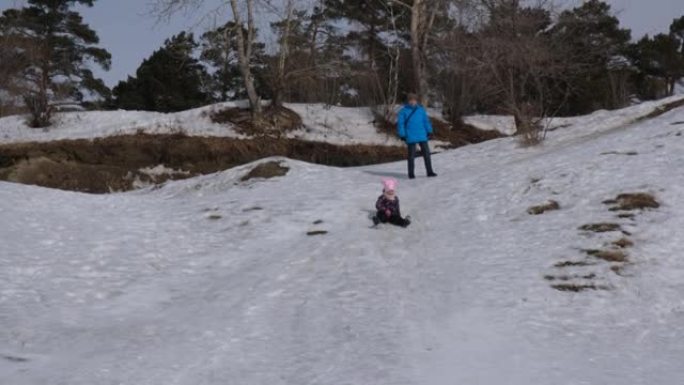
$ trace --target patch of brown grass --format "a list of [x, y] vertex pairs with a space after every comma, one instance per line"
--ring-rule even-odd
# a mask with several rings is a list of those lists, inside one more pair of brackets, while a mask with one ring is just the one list
[[[268, 157], [281, 156], [313, 163], [342, 167], [360, 166], [400, 160], [405, 158], [405, 149], [401, 147], [358, 145], [341, 146], [317, 142], [310, 142], [293, 139], [259, 138], [242, 140], [233, 138], [138, 134], [108, 137], [91, 140], [82, 139], [45, 142], [36, 142], [0, 145], [0, 180], [4, 180], [53, 188], [94, 193], [107, 193], [112, 190], [123, 191], [133, 188], [132, 181], [137, 177], [146, 182], [160, 183], [170, 179], [176, 180], [220, 171]], [[138, 173], [141, 168], [154, 167], [161, 164], [174, 169], [184, 169], [189, 174], [172, 174], [167, 177], [150, 180], [149, 175]]]
[[266, 179], [283, 176], [286, 175], [290, 168], [283, 166], [281, 162], [275, 161], [269, 161], [257, 165], [241, 178], [243, 182], [248, 180], [257, 178]]
[[617, 215], [618, 218], [625, 219], [633, 219], [635, 218], [635, 214], [631, 213], [621, 213]]
[[242, 211], [245, 212], [259, 211], [263, 210], [263, 208], [259, 206], [253, 206], [255, 207], [251, 207], [243, 209]]
[[588, 290], [609, 290], [609, 287], [603, 285], [585, 284], [564, 283], [560, 284], [556, 284], [551, 286], [553, 288], [560, 291], [569, 292], [580, 292]]
[[587, 266], [594, 265], [594, 263], [587, 261], [564, 261], [554, 264], [554, 267], [559, 268], [573, 267], [580, 266]]
[[652, 194], [646, 193], [627, 193], [618, 195], [615, 199], [603, 202], [609, 205], [614, 205], [609, 209], [612, 211], [629, 211], [649, 209], [655, 209], [660, 207], [660, 204]]
[[551, 200], [546, 203], [528, 208], [527, 213], [531, 215], [539, 215], [549, 211], [559, 210], [560, 209], [560, 205], [557, 201], [553, 200]]
[[84, 164], [68, 160], [54, 160], [47, 157], [39, 157], [18, 162], [12, 167], [0, 172], [0, 177], [5, 180], [18, 183], [83, 192], [96, 193], [100, 192], [104, 193], [114, 191], [125, 191], [131, 189], [134, 178], [126, 168], [114, 166]]
[[592, 280], [596, 278], [596, 274], [592, 273], [584, 275], [576, 275], [572, 276], [566, 275], [559, 276], [547, 275], [544, 276], [544, 279], [550, 281], [569, 281], [575, 279], [579, 279]]
[[611, 151], [607, 152], [604, 152], [599, 155], [617, 155], [634, 156], [638, 155], [638, 152], [634, 151], [618, 152], [620, 151]]
[[658, 117], [668, 112], [680, 107], [684, 107], [684, 99], [678, 100], [659, 107], [649, 114], [636, 120], [637, 122]]
[[276, 107], [271, 106], [264, 108], [262, 118], [258, 121], [253, 121], [250, 109], [232, 107], [210, 112], [210, 119], [215, 123], [224, 124], [229, 123], [233, 125], [239, 133], [251, 136], [259, 136], [272, 135], [279, 136], [283, 133], [301, 128], [304, 124], [301, 118], [296, 112], [284, 107]]
[[624, 264], [618, 264], [620, 265], [615, 265], [610, 267], [610, 270], [616, 274], [616, 275], [624, 277], [628, 275], [625, 274], [625, 269], [626, 269], [628, 265]]
[[580, 227], [579, 226], [579, 230], [583, 231], [600, 233], [617, 231], [621, 231], [622, 229], [620, 225], [615, 223], [595, 223], [593, 224], [587, 224]]
[[628, 257], [626, 253], [620, 250], [584, 250], [587, 254], [596, 258], [604, 260], [608, 262], [628, 262]]
[[322, 235], [328, 234], [328, 231], [322, 230], [316, 230], [312, 231], [308, 231], [306, 234], [309, 236]]
[[616, 241], [612, 242], [612, 246], [613, 245], [620, 248], [629, 248], [634, 246], [634, 242], [627, 238], [624, 238], [624, 237]]

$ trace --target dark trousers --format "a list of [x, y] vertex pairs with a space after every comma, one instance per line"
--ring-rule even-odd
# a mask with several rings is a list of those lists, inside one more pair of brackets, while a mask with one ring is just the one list
[[[435, 173], [432, 168], [430, 149], [427, 141], [423, 142], [417, 143], [420, 147], [424, 161], [426, 170], [428, 175]], [[415, 165], [416, 143], [409, 143], [408, 146], [408, 174], [412, 179], [415, 175], [414, 171]]]
[[403, 218], [399, 215], [398, 214], [394, 214], [388, 217], [383, 211], [378, 211], [376, 215], [380, 222], [383, 223], [390, 223], [394, 225], [405, 227], [410, 223], [410, 222]]

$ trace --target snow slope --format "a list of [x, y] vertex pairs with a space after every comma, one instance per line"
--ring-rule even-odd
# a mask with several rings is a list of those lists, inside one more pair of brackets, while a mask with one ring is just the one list
[[[227, 102], [177, 113], [162, 113], [139, 111], [94, 111], [57, 113], [55, 119], [55, 125], [48, 130], [27, 128], [24, 116], [13, 116], [0, 118], [0, 143], [10, 143], [34, 141], [50, 141], [64, 139], [89, 139], [117, 135], [143, 133], [154, 134], [169, 134], [182, 132], [188, 135], [245, 138], [228, 125], [216, 124], [210, 120], [211, 111], [226, 107], [244, 106], [244, 103]], [[369, 108], [347, 108], [314, 104], [288, 104], [287, 106], [302, 116], [304, 128], [288, 133], [288, 137], [338, 144], [402, 145], [399, 139], [378, 133], [373, 123], [373, 117]]]
[[[94, 196], [0, 182], [0, 379], [1, 385], [173, 384], [186, 385], [242, 384], [417, 385], [641, 384], [679, 385], [684, 377], [684, 279], [683, 247], [684, 193], [684, 108], [654, 119], [620, 127], [604, 122], [625, 120], [619, 113], [584, 120], [593, 124], [551, 132], [545, 146], [520, 149], [513, 139], [501, 139], [442, 153], [433, 157], [439, 178], [405, 180], [403, 162], [352, 169], [329, 168], [282, 159], [291, 169], [287, 176], [266, 180], [238, 181], [253, 165], [131, 193]], [[606, 263], [560, 269], [553, 264], [586, 259], [581, 249], [598, 248], [622, 234], [588, 234], [577, 230], [580, 225], [602, 221], [617, 222], [632, 234], [631, 263], [620, 276]], [[411, 228], [369, 229], [368, 215], [378, 194], [380, 176], [399, 177], [403, 211], [415, 219]], [[634, 220], [617, 218], [602, 202], [618, 194], [643, 190], [655, 194], [663, 207], [638, 214]], [[592, 273], [595, 283], [611, 289], [576, 293], [553, 290], [544, 275], [566, 276], [581, 283]], [[556, 199], [562, 209], [537, 216], [526, 215], [528, 206]], [[326, 235], [306, 236], [310, 230], [326, 230]]]
[[[35, 141], [41, 142], [65, 139], [90, 139], [118, 135], [142, 133], [155, 134], [172, 134], [181, 132], [193, 136], [209, 136], [245, 138], [228, 125], [214, 124], [209, 117], [212, 111], [226, 107], [246, 107], [246, 102], [227, 102], [177, 113], [168, 114], [142, 111], [94, 111], [57, 113], [55, 119], [55, 125], [48, 130], [28, 128], [22, 115], [0, 118], [0, 143], [13, 143]], [[287, 137], [343, 145], [361, 144], [398, 146], [402, 144], [397, 137], [380, 134], [374, 126], [374, 117], [369, 107], [354, 108], [331, 106], [320, 104], [287, 104], [286, 106], [301, 115], [304, 125], [302, 129], [287, 133]], [[585, 117], [561, 118], [551, 119], [548, 123], [549, 129], [571, 128], [591, 126], [598, 130], [620, 127], [640, 117], [647, 115], [657, 108], [669, 102], [682, 99], [682, 94], [663, 100], [643, 103], [617, 111], [598, 111]], [[515, 125], [512, 116], [475, 115], [464, 118], [464, 122], [483, 130], [496, 130], [508, 135], [515, 134]], [[431, 116], [438, 118], [440, 112], [430, 109]], [[447, 143], [434, 142], [434, 148]]]

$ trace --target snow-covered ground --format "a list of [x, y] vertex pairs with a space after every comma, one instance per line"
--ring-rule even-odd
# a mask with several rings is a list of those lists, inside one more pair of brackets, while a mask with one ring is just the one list
[[[26, 117], [18, 115], [0, 118], [0, 143], [10, 143], [36, 141], [42, 142], [65, 139], [88, 139], [118, 135], [142, 133], [157, 134], [166, 134], [183, 132], [190, 135], [240, 137], [230, 126], [212, 123], [208, 113], [221, 105], [215, 105], [182, 112], [169, 114], [141, 111], [94, 111], [57, 113], [54, 119], [55, 123], [47, 130], [30, 128], [26, 126]], [[232, 103], [225, 103], [226, 106], [232, 106]]]
[[[0, 118], [0, 143], [11, 143], [35, 141], [43, 142], [64, 139], [85, 139], [137, 133], [162, 134], [184, 133], [193, 136], [209, 136], [245, 138], [229, 125], [213, 123], [210, 118], [211, 112], [226, 107], [233, 107], [237, 104], [228, 102], [177, 113], [168, 114], [142, 111], [94, 111], [57, 113], [55, 119], [55, 124], [47, 130], [26, 127], [26, 118], [22, 116], [13, 116]], [[290, 108], [302, 116], [304, 125], [302, 129], [287, 133], [287, 137], [338, 144], [402, 145], [399, 139], [379, 133], [373, 123], [373, 117], [369, 108], [347, 108], [314, 104], [289, 104], [285, 106]]]
[[[675, 96], [655, 101], [645, 102], [616, 111], [600, 110], [585, 116], [548, 119], [545, 123], [549, 131], [568, 129], [569, 135], [575, 135], [578, 129], [585, 131], [589, 129], [600, 132], [614, 128], [620, 128], [651, 113], [666, 104], [684, 99], [684, 92]], [[464, 122], [482, 130], [495, 130], [508, 135], [512, 135], [516, 132], [514, 120], [512, 116], [499, 115], [472, 115], [464, 118]]]
[[[25, 116], [13, 116], [0, 118], [0, 143], [13, 143], [35, 141], [43, 142], [64, 139], [88, 139], [118, 135], [142, 133], [155, 134], [169, 134], [182, 133], [193, 136], [209, 136], [245, 138], [229, 125], [213, 123], [210, 118], [211, 112], [227, 107], [246, 106], [245, 103], [227, 102], [182, 112], [169, 114], [139, 111], [94, 111], [57, 113], [55, 119], [55, 125], [47, 130], [27, 128]], [[330, 106], [319, 104], [287, 104], [286, 106], [300, 115], [304, 125], [301, 129], [288, 133], [287, 137], [342, 145], [359, 144], [397, 146], [402, 144], [398, 138], [379, 133], [373, 123], [374, 118], [370, 108], [366, 107], [355, 108]], [[621, 126], [648, 114], [663, 104], [683, 98], [681, 94], [672, 98], [640, 104], [617, 111], [600, 111], [584, 117], [562, 118], [551, 119], [548, 123], [549, 129], [582, 127], [591, 126], [598, 130]], [[512, 116], [475, 115], [464, 118], [465, 122], [483, 130], [496, 130], [508, 135], [515, 134], [515, 125]], [[439, 111], [429, 110], [432, 117], [439, 118]], [[447, 144], [436, 142], [435, 147]]]
[[[433, 158], [439, 178], [406, 180], [404, 162], [351, 169], [337, 169], [280, 159], [292, 169], [285, 177], [239, 182], [252, 165], [135, 192], [96, 196], [0, 182], [0, 384], [34, 385], [155, 384], [204, 385], [224, 384], [435, 385], [546, 385], [680, 385], [684, 376], [684, 260], [682, 256], [684, 211], [684, 108], [638, 124], [617, 126], [613, 123], [626, 120], [624, 111], [584, 118], [586, 124], [552, 132], [546, 145], [523, 149], [510, 137], [442, 153]], [[369, 229], [369, 216], [383, 176], [397, 176], [403, 211], [413, 217], [412, 227]], [[612, 264], [587, 257], [581, 249], [599, 248], [623, 235], [619, 233], [588, 234], [577, 227], [596, 222], [618, 222], [636, 244], [628, 250], [630, 262], [619, 275], [609, 269]], [[601, 202], [623, 192], [650, 191], [663, 206], [621, 220]], [[554, 290], [544, 276], [611, 288], [574, 293]], [[558, 200], [562, 209], [537, 216], [527, 215], [526, 208], [550, 199]], [[597, 264], [587, 266], [553, 267], [559, 262], [586, 260]], [[307, 236], [311, 230], [325, 230], [328, 234]]]
[[675, 94], [678, 95], [683, 95], [684, 93], [684, 79], [679, 81], [678, 81], [675, 86]]
[[321, 104], [290, 104], [286, 106], [301, 116], [305, 126], [303, 129], [292, 132], [287, 136], [306, 140], [339, 144], [403, 145], [398, 138], [380, 134], [374, 125], [374, 118], [370, 108], [359, 108], [328, 106]]

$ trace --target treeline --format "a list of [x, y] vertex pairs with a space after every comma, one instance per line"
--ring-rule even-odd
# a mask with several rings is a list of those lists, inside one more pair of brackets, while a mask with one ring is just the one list
[[[440, 108], [457, 125], [463, 115], [473, 113], [499, 113], [515, 115], [518, 132], [536, 135], [545, 116], [583, 114], [594, 110], [619, 108], [636, 101], [670, 96], [684, 73], [684, 16], [673, 21], [668, 32], [633, 40], [629, 29], [623, 28], [607, 3], [596, 0], [585, 1], [581, 6], [557, 12], [545, 3], [516, 0], [229, 0], [232, 18], [220, 27], [197, 36], [186, 31], [170, 38], [141, 64], [136, 73], [110, 90], [94, 77], [87, 64], [94, 62], [107, 70], [111, 56], [99, 46], [97, 36], [72, 9], [78, 3], [92, 6], [94, 0], [29, 0], [26, 8], [6, 10], [0, 18], [0, 91], [4, 100], [19, 101], [31, 112], [33, 126], [48, 126], [51, 112], [57, 102], [97, 101], [97, 107], [172, 112], [227, 100], [248, 99], [254, 119], [260, 119], [264, 99], [276, 107], [285, 102], [324, 103], [351, 106], [374, 106], [379, 118], [391, 119], [392, 106], [408, 92], [418, 92], [423, 102]], [[198, 4], [193, 0], [156, 0], [160, 18]], [[264, 20], [271, 20], [269, 28], [258, 29]]]

